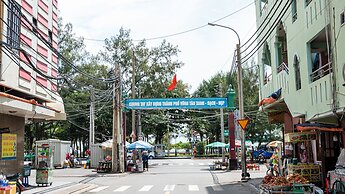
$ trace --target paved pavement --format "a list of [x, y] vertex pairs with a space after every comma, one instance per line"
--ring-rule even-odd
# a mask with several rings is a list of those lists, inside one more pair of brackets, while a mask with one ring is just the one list
[[212, 193], [258, 193], [258, 188], [261, 181], [265, 174], [266, 168], [264, 165], [260, 166], [260, 170], [254, 171], [248, 171], [252, 179], [244, 183], [240, 181], [241, 177], [241, 170], [232, 170], [234, 171], [221, 170], [209, 171], [209, 165], [213, 160], [202, 159], [196, 160], [186, 159], [182, 160], [171, 159], [167, 160], [150, 160], [150, 170], [143, 173], [104, 174], [100, 174], [91, 169], [76, 168], [58, 169], [54, 170], [53, 185], [46, 187], [38, 187], [35, 183], [35, 170], [32, 171], [29, 181], [31, 187], [23, 194], [30, 193], [38, 194], [49, 193], [111, 193], [115, 192], [130, 193], [142, 192], [161, 193], [169, 194], [170, 192], [177, 193], [188, 193], [187, 192], [214, 194]]

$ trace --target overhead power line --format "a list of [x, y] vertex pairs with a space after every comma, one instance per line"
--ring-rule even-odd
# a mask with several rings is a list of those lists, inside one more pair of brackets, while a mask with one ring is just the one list
[[[176, 36], [187, 33], [198, 30], [200, 29], [208, 26], [208, 24], [205, 24], [194, 28], [188, 29], [184, 31], [179, 32], [166, 35], [164, 35], [156, 37], [147, 38], [132, 40], [135, 41], [140, 41], [144, 40], [148, 41], [153, 40], [162, 39], [170, 37]], [[220, 21], [237, 13], [247, 8], [256, 2], [252, 2], [237, 10], [227, 15], [213, 21], [211, 22], [214, 23]], [[103, 40], [101, 39], [88, 38], [84, 38], [85, 40], [96, 41], [104, 41], [104, 38]]]
[[280, 21], [286, 13], [288, 11], [290, 4], [291, 6], [292, 1], [287, 1], [287, 2], [282, 10], [282, 11], [279, 15], [275, 20], [268, 30], [266, 32], [262, 39], [260, 40], [258, 44], [256, 44], [254, 48], [247, 54], [243, 57], [242, 58], [242, 63], [243, 63], [247, 62], [266, 41], [268, 39], [272, 32], [277, 26], [280, 22]]

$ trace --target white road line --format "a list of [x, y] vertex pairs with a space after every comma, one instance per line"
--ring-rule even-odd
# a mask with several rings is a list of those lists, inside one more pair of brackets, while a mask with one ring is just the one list
[[213, 165], [213, 163], [208, 163], [208, 165]]
[[212, 185], [212, 189], [215, 191], [223, 191], [223, 188], [219, 185]]
[[203, 166], [205, 164], [203, 163], [199, 163], [199, 165]]
[[144, 186], [138, 191], [143, 192], [145, 191], [145, 192], [150, 190], [153, 186], [154, 185], [146, 185]]
[[126, 190], [132, 186], [122, 186], [117, 189], [113, 191], [115, 192], [122, 192]]
[[189, 165], [194, 165], [194, 163], [189, 163]]
[[164, 187], [164, 191], [173, 191], [175, 187], [175, 185], [167, 185]]
[[96, 188], [88, 192], [98, 192], [105, 189], [109, 187], [110, 186], [103, 186]]
[[188, 190], [191, 191], [199, 191], [199, 189], [198, 185], [188, 185]]

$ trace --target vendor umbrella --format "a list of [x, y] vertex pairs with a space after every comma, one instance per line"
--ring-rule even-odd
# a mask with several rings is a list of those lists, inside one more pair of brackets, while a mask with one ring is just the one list
[[219, 142], [214, 142], [205, 146], [208, 148], [223, 148], [227, 145], [225, 143]]
[[282, 141], [273, 141], [269, 142], [266, 146], [267, 147], [278, 147], [278, 144], [282, 144]]
[[[112, 149], [112, 147], [113, 139], [108, 139], [110, 140], [106, 140], [106, 141], [101, 143], [100, 147], [103, 149]], [[126, 141], [125, 146], [128, 146], [130, 143]]]
[[125, 147], [129, 150], [138, 149], [151, 149], [153, 146], [147, 142], [141, 141], [136, 141], [132, 143]]

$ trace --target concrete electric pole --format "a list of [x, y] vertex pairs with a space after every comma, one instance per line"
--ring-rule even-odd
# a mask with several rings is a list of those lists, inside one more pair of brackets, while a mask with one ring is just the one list
[[94, 118], [95, 118], [94, 113], [95, 109], [94, 100], [95, 102], [94, 90], [92, 86], [90, 88], [90, 94], [91, 92], [90, 99], [90, 121], [89, 138], [89, 148], [91, 151], [91, 145], [92, 145], [96, 142], [94, 141], [95, 139]]

